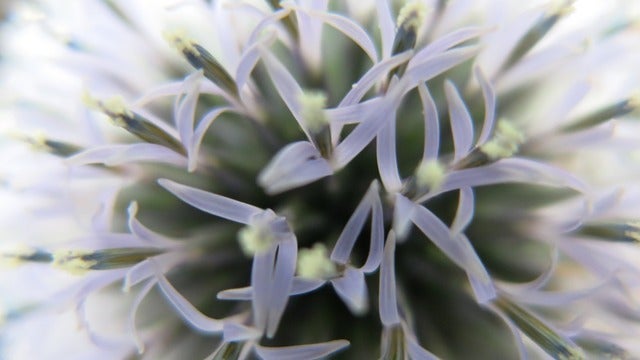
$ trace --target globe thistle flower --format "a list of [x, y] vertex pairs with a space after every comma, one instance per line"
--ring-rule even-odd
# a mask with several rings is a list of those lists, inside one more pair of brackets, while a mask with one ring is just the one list
[[638, 129], [640, 40], [639, 10], [635, 2], [568, 0], [521, 3], [493, 0], [325, 1], [64, 1], [13, 2], [2, 26], [2, 130], [0, 290], [0, 358], [51, 358], [364, 359], [507, 358], [632, 358], [640, 356], [640, 266]]

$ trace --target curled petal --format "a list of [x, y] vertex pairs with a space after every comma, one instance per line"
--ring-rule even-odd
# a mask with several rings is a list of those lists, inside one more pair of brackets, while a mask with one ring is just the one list
[[345, 340], [335, 340], [328, 342], [313, 344], [293, 346], [274, 348], [265, 347], [258, 345], [256, 347], [257, 354], [264, 360], [300, 360], [298, 359], [312, 360], [324, 358], [344, 348], [349, 345], [349, 342]]
[[345, 303], [352, 313], [357, 314], [355, 315], [364, 314], [368, 309], [368, 293], [365, 281], [364, 274], [361, 270], [347, 267], [342, 277], [331, 280], [331, 282], [336, 292]]
[[66, 159], [66, 162], [71, 165], [104, 164], [108, 166], [116, 166], [129, 163], [142, 162], [150, 162], [163, 163], [183, 167], [187, 164], [187, 159], [182, 155], [164, 146], [146, 143], [136, 143], [138, 144], [116, 145], [107, 145], [89, 149], [76, 154]]

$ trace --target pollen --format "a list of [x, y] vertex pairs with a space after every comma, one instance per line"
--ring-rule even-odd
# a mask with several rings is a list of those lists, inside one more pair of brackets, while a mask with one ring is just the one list
[[415, 31], [421, 27], [425, 20], [428, 10], [425, 4], [421, 1], [414, 0], [405, 4], [401, 9], [397, 18], [397, 26], [407, 29], [412, 29]]
[[316, 133], [320, 131], [330, 123], [324, 111], [327, 105], [327, 97], [324, 92], [316, 91], [309, 91], [302, 93], [299, 99], [302, 110], [302, 117], [311, 132]]
[[436, 160], [428, 160], [420, 163], [415, 172], [416, 181], [419, 187], [426, 187], [430, 189], [435, 189], [439, 188], [444, 180], [446, 175], [445, 168]]
[[93, 267], [99, 263], [95, 260], [85, 260], [84, 258], [92, 254], [92, 252], [84, 250], [61, 250], [53, 253], [53, 266], [77, 275], [82, 275]]
[[337, 275], [337, 270], [336, 265], [329, 258], [328, 250], [325, 245], [321, 243], [316, 243], [311, 249], [300, 249], [298, 256], [297, 271], [300, 277], [311, 279], [327, 279]]
[[262, 225], [248, 225], [239, 231], [238, 238], [241, 248], [244, 254], [249, 257], [253, 256], [253, 255], [267, 251], [276, 239], [266, 226]]
[[524, 142], [525, 138], [522, 132], [520, 132], [510, 121], [502, 120], [498, 123], [498, 127], [495, 135], [491, 140], [481, 146], [481, 150], [492, 160], [495, 160], [512, 156], [518, 151], [520, 145]]

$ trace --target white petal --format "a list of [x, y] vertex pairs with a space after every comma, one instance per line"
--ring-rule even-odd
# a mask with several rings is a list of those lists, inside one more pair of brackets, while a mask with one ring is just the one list
[[488, 140], [493, 130], [495, 120], [496, 98], [496, 93], [480, 67], [474, 68], [474, 73], [481, 87], [483, 96], [485, 111], [485, 115], [482, 129], [476, 145], [482, 145]]
[[333, 170], [329, 164], [312, 144], [306, 141], [301, 141], [287, 145], [277, 153], [265, 168], [261, 172], [258, 177], [258, 182], [265, 190], [268, 194], [275, 194], [308, 184], [322, 178], [333, 174]]
[[456, 234], [462, 232], [469, 224], [473, 218], [474, 210], [474, 194], [472, 188], [468, 187], [460, 188], [459, 197], [459, 202], [456, 214], [453, 222], [451, 226], [451, 233]]
[[414, 208], [414, 204], [410, 201], [400, 194], [396, 194], [395, 199], [394, 213], [393, 224], [392, 228], [395, 233], [399, 243], [405, 240], [411, 228], [412, 223], [411, 219]]
[[457, 161], [461, 159], [470, 151], [473, 144], [473, 123], [466, 106], [460, 96], [454, 85], [451, 81], [447, 80], [445, 83], [445, 91], [449, 112], [454, 145], [454, 161]]
[[347, 267], [342, 277], [331, 280], [332, 285], [337, 293], [353, 314], [357, 315], [364, 314], [368, 309], [368, 292], [363, 272], [358, 269]]
[[402, 182], [398, 170], [396, 144], [395, 113], [391, 115], [392, 119], [381, 129], [376, 138], [376, 156], [379, 173], [384, 187], [388, 193], [394, 193], [399, 191], [402, 187]]
[[[328, 0], [308, 0], [303, 2], [299, 2], [300, 7], [294, 7], [296, 15], [299, 38], [299, 44], [302, 55], [307, 62], [310, 68], [315, 69], [319, 69], [322, 55], [321, 53], [322, 45], [322, 35], [323, 25], [321, 21], [311, 16], [311, 13], [325, 13], [328, 4]], [[284, 3], [280, 6], [287, 7]]]
[[436, 159], [438, 158], [440, 139], [440, 129], [438, 113], [435, 103], [428, 89], [424, 83], [418, 85], [418, 89], [423, 109], [424, 127], [425, 134], [424, 139], [423, 161], [427, 160]]
[[150, 162], [163, 163], [183, 167], [187, 164], [187, 159], [180, 154], [170, 149], [160, 145], [145, 143], [137, 143], [124, 145], [107, 145], [88, 149], [70, 157], [65, 160], [69, 165], [75, 165], [104, 164], [108, 166], [116, 166], [129, 163], [142, 162]]
[[160, 271], [156, 268], [156, 276], [160, 289], [165, 297], [187, 324], [196, 329], [205, 333], [215, 333], [223, 331], [223, 321], [211, 318], [203, 314], [198, 310], [171, 285]]
[[345, 340], [335, 340], [329, 342], [313, 344], [274, 348], [270, 348], [257, 345], [255, 348], [258, 355], [264, 360], [299, 360], [303, 359], [308, 360], [312, 360], [324, 358], [344, 348], [349, 345], [349, 342]]
[[239, 61], [236, 73], [236, 82], [239, 90], [241, 90], [247, 82], [260, 57], [260, 51], [261, 47], [269, 47], [276, 39], [275, 33], [271, 32], [262, 38], [253, 43], [245, 49]]
[[395, 259], [395, 234], [391, 231], [388, 236], [384, 249], [384, 255], [380, 270], [379, 301], [379, 314], [381, 322], [385, 326], [392, 326], [400, 323], [400, 319], [398, 311], [398, 306], [396, 296]]
[[[298, 277], [294, 277], [291, 290], [290, 295], [298, 295], [307, 293], [315, 290], [324, 285], [327, 281], [316, 279], [307, 279]], [[217, 294], [217, 298], [223, 300], [235, 300], [248, 301], [252, 299], [253, 290], [250, 286], [246, 287], [224, 290]]]
[[209, 213], [213, 215], [244, 224], [248, 224], [251, 217], [263, 211], [260, 208], [225, 197], [181, 184], [165, 179], [159, 179], [158, 183], [181, 200], [201, 210]]

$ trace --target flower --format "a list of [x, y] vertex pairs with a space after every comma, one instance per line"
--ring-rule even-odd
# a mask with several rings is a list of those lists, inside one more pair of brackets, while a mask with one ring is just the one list
[[638, 119], [640, 13], [636, 3], [621, 0], [607, 3], [585, 0], [540, 1], [529, 4], [501, 1], [333, 1], [164, 1], [41, 0], [13, 3], [2, 26], [2, 131], [0, 289], [0, 353], [2, 358], [130, 358], [287, 359], [350, 358], [415, 359], [454, 358], [632, 358], [640, 355], [638, 344], [640, 295]]

